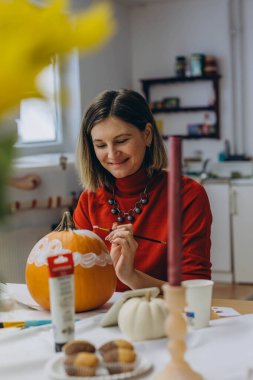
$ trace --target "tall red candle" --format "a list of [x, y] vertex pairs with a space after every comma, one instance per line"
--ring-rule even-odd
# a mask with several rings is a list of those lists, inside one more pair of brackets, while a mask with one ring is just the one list
[[181, 138], [177, 136], [171, 136], [169, 139], [169, 169], [170, 167], [168, 178], [168, 200], [169, 222], [168, 221], [169, 228], [168, 237], [169, 243], [168, 262], [167, 275], [168, 273], [169, 284], [173, 286], [179, 286], [181, 283], [181, 271], [182, 249], [182, 229], [181, 206], [181, 183], [182, 179], [181, 166], [182, 153], [181, 142]]

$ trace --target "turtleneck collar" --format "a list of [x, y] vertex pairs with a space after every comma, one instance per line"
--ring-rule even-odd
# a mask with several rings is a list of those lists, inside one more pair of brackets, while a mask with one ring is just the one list
[[123, 195], [135, 195], [133, 194], [141, 193], [145, 188], [149, 180], [146, 170], [147, 169], [141, 168], [135, 173], [126, 177], [118, 179], [115, 179], [115, 186], [116, 192], [120, 193]]

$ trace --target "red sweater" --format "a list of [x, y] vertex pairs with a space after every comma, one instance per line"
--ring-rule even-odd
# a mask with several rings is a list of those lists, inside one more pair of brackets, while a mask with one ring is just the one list
[[[210, 237], [212, 217], [208, 197], [202, 185], [188, 177], [182, 177], [182, 206], [183, 228], [183, 239], [182, 280], [198, 278], [210, 279], [211, 275], [210, 250]], [[134, 233], [163, 241], [168, 241], [167, 172], [162, 170], [150, 180], [148, 188], [149, 199], [148, 204], [144, 205], [142, 213], [136, 216], [133, 223]], [[110, 228], [117, 217], [110, 212], [112, 207], [108, 203], [108, 199], [112, 198], [112, 193], [104, 188], [100, 188], [95, 192], [83, 192], [80, 197], [74, 213], [74, 220], [77, 227], [83, 229], [93, 230], [93, 226]], [[138, 243], [135, 259], [135, 268], [161, 280], [168, 281], [167, 274], [167, 245], [137, 239]], [[144, 170], [140, 170], [136, 173], [123, 179], [116, 179], [115, 185], [116, 195], [121, 210], [127, 211], [133, 208], [135, 204], [140, 198], [140, 194], [144, 189], [148, 181], [147, 175]], [[93, 231], [103, 239], [109, 232], [96, 229]], [[117, 291], [123, 291], [129, 288], [118, 280]], [[110, 250], [110, 242], [105, 242]]]

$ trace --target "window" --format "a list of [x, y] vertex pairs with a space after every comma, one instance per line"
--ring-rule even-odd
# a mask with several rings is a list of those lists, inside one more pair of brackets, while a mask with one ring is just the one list
[[52, 63], [40, 73], [37, 79], [39, 88], [46, 98], [45, 99], [35, 98], [30, 98], [23, 100], [20, 105], [20, 115], [17, 120], [18, 138], [17, 146], [37, 144], [42, 144], [59, 143], [61, 134], [61, 125], [60, 121], [58, 95], [59, 97], [59, 82], [58, 65]]
[[[45, 68], [39, 75], [37, 79], [39, 88], [46, 97], [45, 99], [35, 98], [30, 98], [22, 100], [19, 110], [19, 115], [16, 119], [18, 134], [18, 141], [16, 144], [17, 156], [35, 155], [49, 153], [58, 153], [75, 152], [76, 140], [79, 132], [81, 116], [80, 95], [79, 58], [78, 51], [74, 50], [71, 54], [60, 59]], [[64, 103], [60, 105], [60, 93], [64, 93]]]

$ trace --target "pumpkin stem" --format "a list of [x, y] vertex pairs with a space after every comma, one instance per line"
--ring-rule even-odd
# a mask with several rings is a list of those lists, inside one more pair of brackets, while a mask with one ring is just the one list
[[55, 229], [55, 231], [63, 231], [76, 230], [76, 228], [70, 213], [69, 211], [65, 211], [63, 215], [62, 219], [58, 226]]
[[148, 290], [145, 294], [145, 300], [149, 302], [150, 302], [151, 298], [151, 292], [149, 291]]

